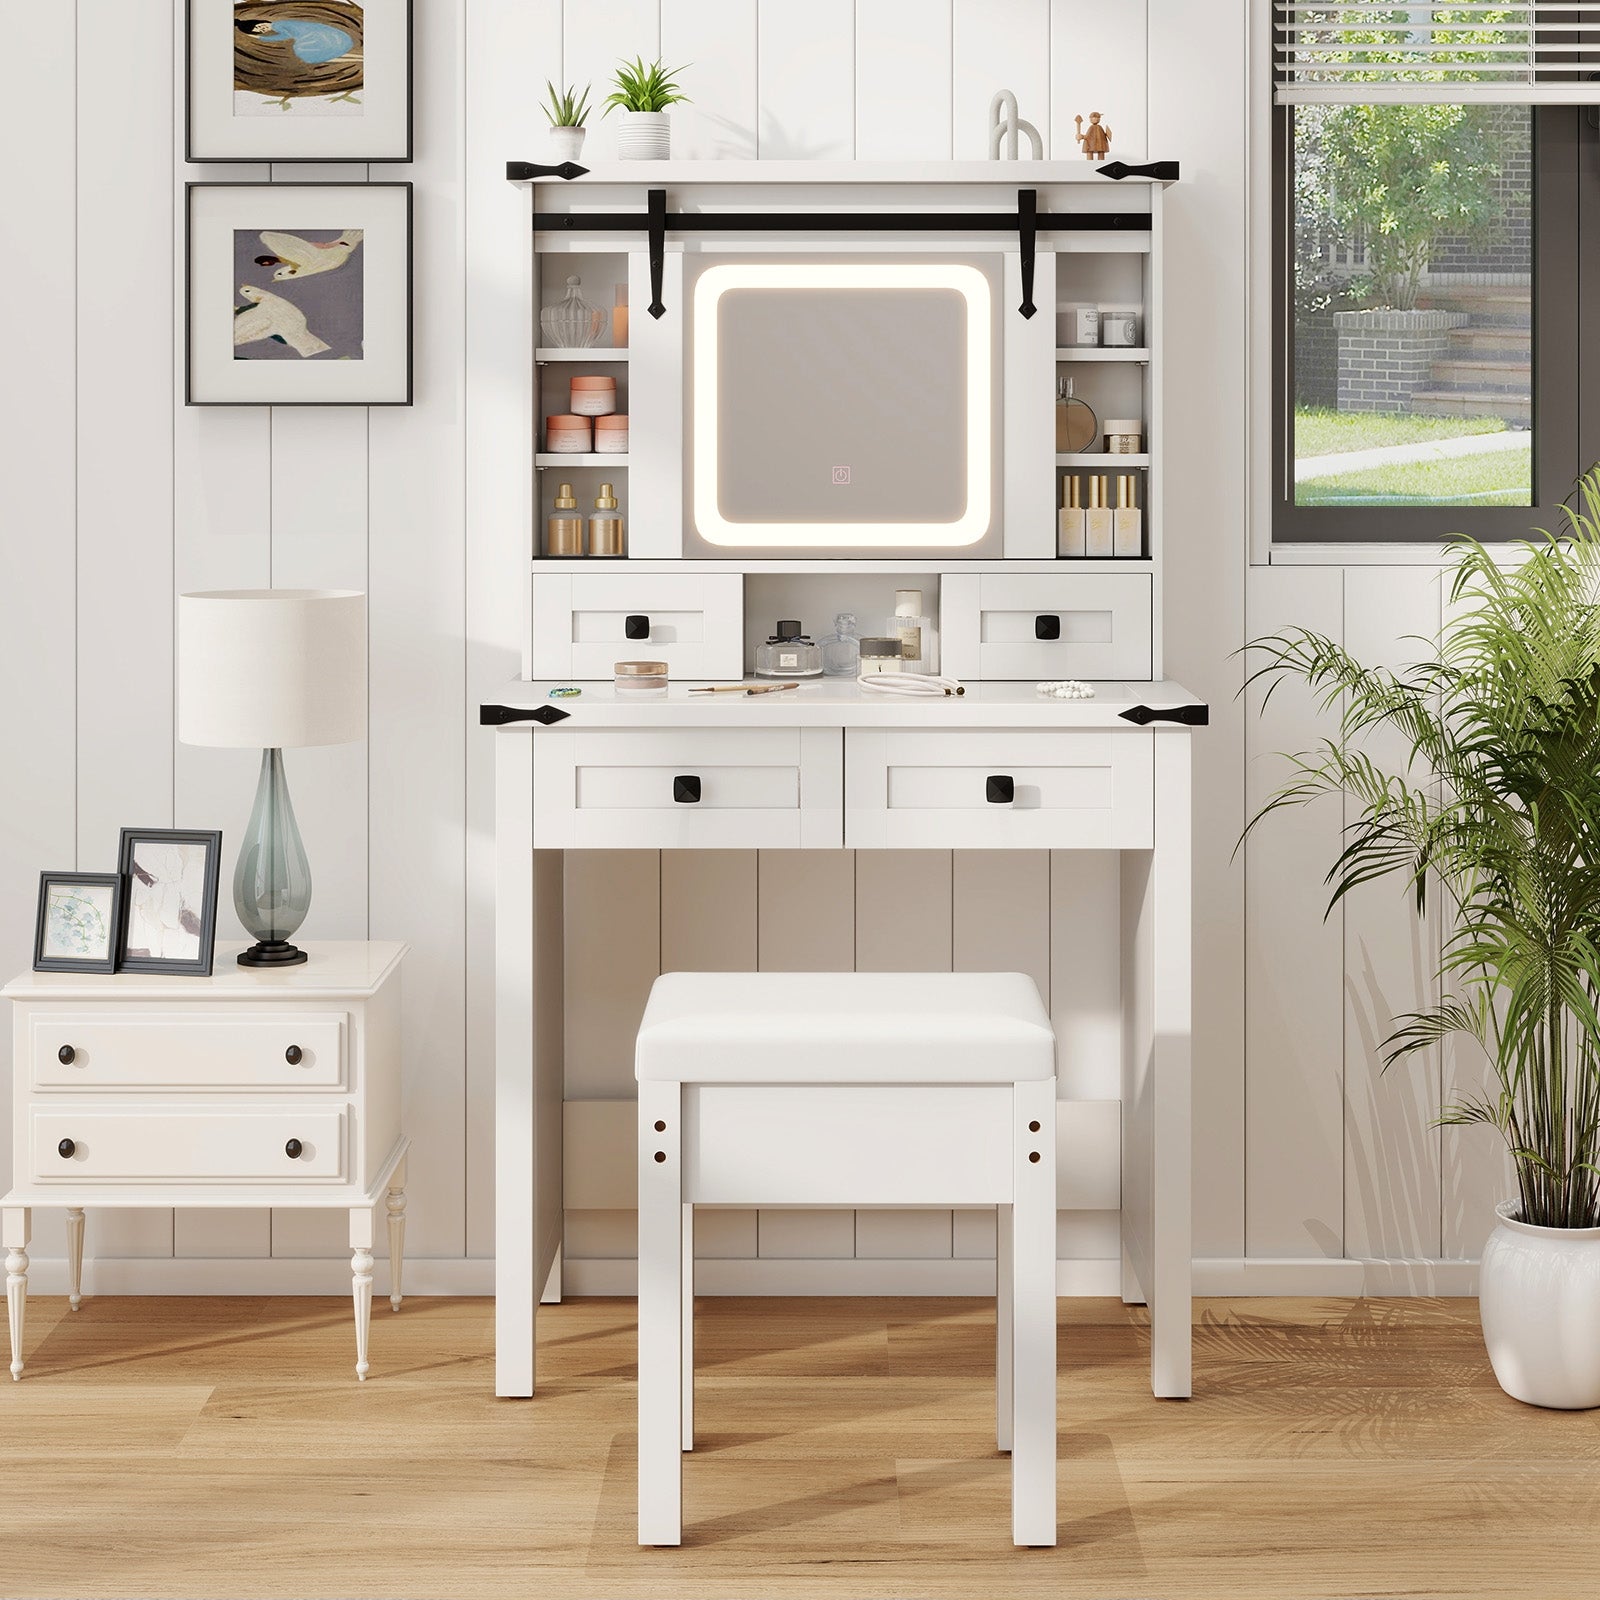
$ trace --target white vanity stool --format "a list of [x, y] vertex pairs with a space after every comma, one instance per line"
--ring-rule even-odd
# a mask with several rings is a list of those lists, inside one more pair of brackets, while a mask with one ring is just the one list
[[1032, 980], [1022, 974], [672, 973], [657, 979], [639, 1028], [636, 1058], [639, 1124], [639, 1543], [674, 1546], [681, 1542], [682, 1451], [693, 1447], [693, 1206], [997, 1207], [998, 1217], [997, 1444], [1012, 1455], [1012, 1533], [1017, 1546], [1056, 1544], [1056, 1323], [1055, 1042], [1050, 1020]]

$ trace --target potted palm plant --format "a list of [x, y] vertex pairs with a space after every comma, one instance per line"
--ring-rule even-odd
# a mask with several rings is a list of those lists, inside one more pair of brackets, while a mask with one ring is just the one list
[[590, 85], [585, 85], [581, 93], [569, 84], [560, 91], [547, 79], [547, 95], [544, 110], [550, 122], [549, 143], [552, 154], [557, 161], [576, 161], [580, 155], [586, 132], [586, 120], [589, 110]]
[[[1462, 541], [1451, 584], [1453, 615], [1426, 658], [1398, 671], [1365, 666], [1327, 637], [1295, 628], [1248, 647], [1265, 660], [1251, 679], [1304, 681], [1329, 711], [1342, 706], [1338, 735], [1291, 758], [1292, 776], [1252, 821], [1330, 793], [1345, 797], [1349, 817], [1343, 849], [1327, 874], [1334, 904], [1359, 885], [1384, 876], [1401, 879], [1419, 910], [1441, 895], [1453, 932], [1443, 945], [1438, 1005], [1398, 1019], [1384, 1047], [1387, 1067], [1460, 1032], [1479, 1041], [1493, 1066], [1494, 1091], [1445, 1109], [1441, 1122], [1492, 1126], [1505, 1140], [1517, 1184], [1481, 1257], [1480, 1310], [1488, 1353], [1500, 1386], [1520, 1401], [1564, 1409], [1600, 1407], [1600, 603], [1600, 471], [1581, 483], [1582, 506], [1561, 536], [1521, 546], [1518, 560], [1504, 565], [1476, 542]], [[1366, 735], [1381, 728], [1399, 732], [1410, 749], [1406, 763], [1386, 763], [1368, 753]]]
[[638, 56], [633, 62], [620, 61], [614, 73], [615, 90], [606, 98], [606, 116], [614, 109], [622, 112], [618, 136], [618, 158], [622, 160], [666, 160], [670, 152], [670, 120], [666, 110], [670, 105], [689, 102], [676, 83], [675, 74], [684, 68], [664, 69], [660, 59], [648, 65]]

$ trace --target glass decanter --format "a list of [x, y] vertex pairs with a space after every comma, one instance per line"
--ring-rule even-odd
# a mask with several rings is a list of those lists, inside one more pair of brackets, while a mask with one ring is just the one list
[[583, 298], [581, 294], [581, 278], [575, 275], [566, 278], [567, 292], [562, 300], [541, 310], [540, 321], [544, 344], [560, 348], [585, 348], [594, 346], [606, 321], [606, 313]]

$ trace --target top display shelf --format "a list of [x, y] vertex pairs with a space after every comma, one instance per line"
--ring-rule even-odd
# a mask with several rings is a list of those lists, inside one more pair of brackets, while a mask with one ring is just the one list
[[579, 178], [542, 177], [538, 181], [555, 191], [603, 185], [634, 185], [653, 188], [668, 185], [840, 185], [961, 184], [1002, 186], [1007, 188], [1089, 184], [1105, 188], [1157, 184], [1165, 188], [1174, 178], [1129, 174], [1120, 180], [1108, 177], [1099, 164], [1079, 161], [930, 161], [924, 162], [692, 161], [596, 162]]

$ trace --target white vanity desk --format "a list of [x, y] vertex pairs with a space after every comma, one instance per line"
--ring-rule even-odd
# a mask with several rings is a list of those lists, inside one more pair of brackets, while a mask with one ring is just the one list
[[[562, 1066], [559, 1040], [545, 1021], [547, 984], [561, 984], [561, 851], [570, 848], [1075, 848], [1121, 851], [1123, 1299], [1151, 1306], [1153, 1392], [1168, 1398], [1190, 1394], [1190, 726], [1159, 719], [1142, 728], [1120, 715], [1132, 708], [1196, 708], [1194, 697], [1173, 682], [1098, 683], [1093, 701], [1044, 700], [1030, 684], [975, 682], [960, 699], [910, 699], [864, 692], [846, 678], [755, 697], [693, 694], [675, 683], [666, 700], [617, 699], [609, 683], [586, 682], [579, 698], [550, 700], [548, 683], [511, 682], [483, 719], [496, 725], [496, 1393], [525, 1397], [534, 1391], [536, 1303], [557, 1265], [562, 1232]], [[998, 804], [986, 797], [989, 777], [1013, 778], [1014, 800]], [[698, 777], [698, 801], [674, 799], [676, 779]], [[529, 710], [555, 716], [549, 723], [508, 720]]]

